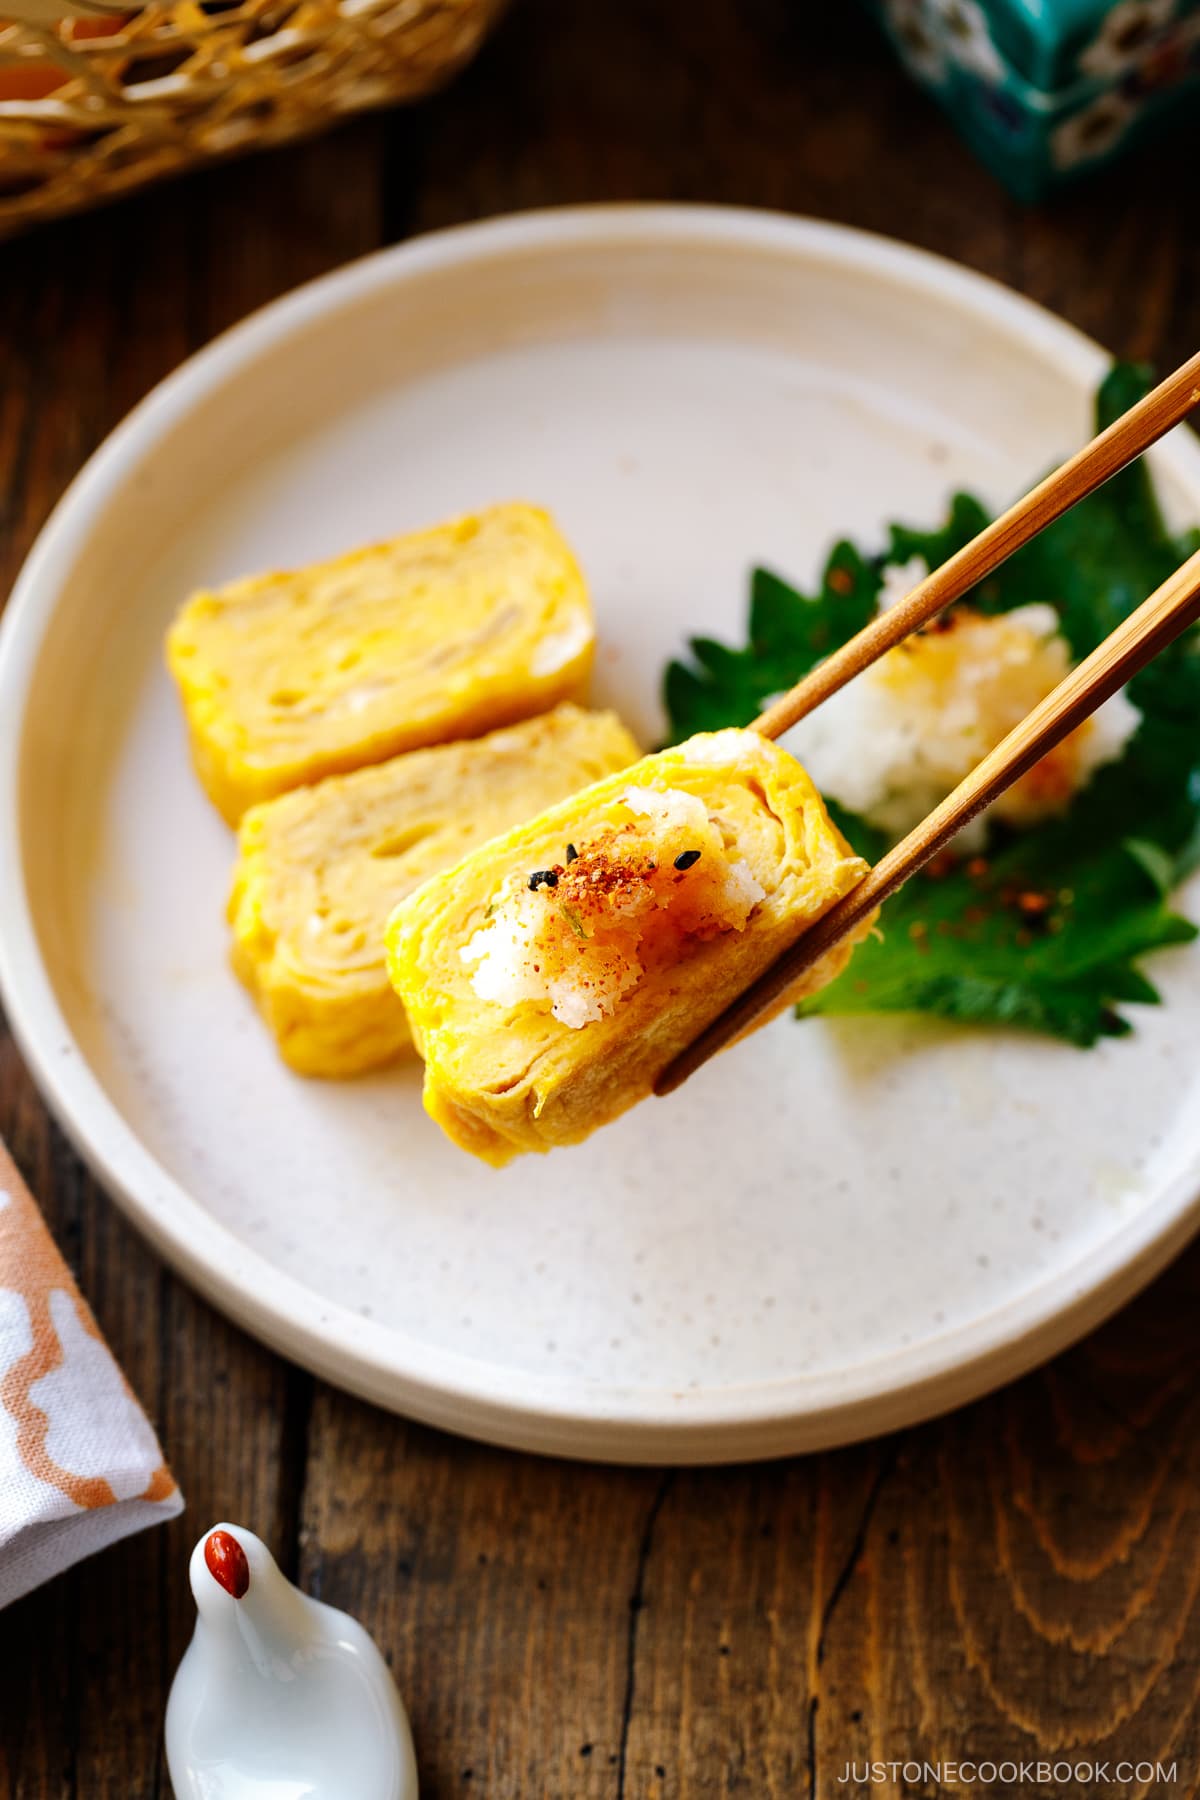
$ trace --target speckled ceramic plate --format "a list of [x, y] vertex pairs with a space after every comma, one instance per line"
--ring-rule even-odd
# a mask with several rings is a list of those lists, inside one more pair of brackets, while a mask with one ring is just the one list
[[[809, 222], [709, 210], [607, 209], [518, 218], [422, 240], [311, 285], [225, 336], [156, 391], [93, 458], [48, 525], [19, 583], [0, 641], [0, 981], [15, 1030], [45, 1094], [101, 1178], [158, 1249], [217, 1304], [281, 1351], [377, 1402], [454, 1429], [525, 1447], [615, 1459], [714, 1460], [804, 1450], [895, 1427], [1010, 1378], [1087, 1328], [1149, 1278], [1194, 1228], [1200, 1176], [1200, 950], [1155, 959], [1168, 1004], [1139, 1013], [1137, 1035], [1087, 1054], [1016, 1036], [901, 1022], [776, 1023], [664, 1102], [649, 1102], [583, 1147], [491, 1174], [449, 1147], [421, 1113], [416, 1065], [340, 1086], [290, 1076], [228, 967], [222, 912], [233, 839], [195, 786], [159, 646], [170, 612], [193, 585], [321, 556], [497, 499], [528, 496], [554, 508], [592, 578], [602, 640], [595, 691], [653, 739], [660, 667], [688, 631], [738, 632], [753, 559], [808, 580], [834, 533], [877, 541], [885, 517], [935, 518], [952, 483], [1001, 501], [1084, 437], [1102, 353], [1071, 329], [993, 284], [895, 244]], [[1172, 507], [1200, 517], [1200, 447], [1178, 433], [1154, 458]]]

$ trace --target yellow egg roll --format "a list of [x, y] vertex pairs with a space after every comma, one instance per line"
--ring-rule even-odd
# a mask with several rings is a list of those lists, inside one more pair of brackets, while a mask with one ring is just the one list
[[[396, 907], [387, 930], [389, 972], [425, 1062], [424, 1107], [456, 1144], [497, 1167], [518, 1153], [576, 1143], [650, 1093], [657, 1075], [717, 1014], [867, 872], [835, 826], [808, 775], [786, 751], [749, 730], [699, 735], [604, 779], [484, 845], [421, 885]], [[852, 954], [849, 942], [832, 952], [779, 1003], [781, 1007], [832, 980]]]
[[538, 714], [583, 692], [594, 652], [594, 627], [586, 585], [572, 553], [547, 513], [528, 505], [508, 504], [294, 571], [260, 575], [191, 597], [167, 634], [167, 661], [181, 694], [195, 767], [205, 790], [228, 821], [235, 824], [247, 807], [326, 776], [377, 763], [401, 752], [482, 732]]
[[387, 917], [399, 898], [488, 839], [589, 783], [636, 761], [639, 747], [615, 715], [564, 705], [541, 716], [475, 739], [408, 753], [346, 776], [334, 777], [250, 809], [240, 823], [239, 854], [228, 907], [235, 969], [256, 998], [286, 1063], [302, 1074], [331, 1077], [350, 1076], [391, 1060], [411, 1042], [403, 1007], [388, 982], [383, 942]]

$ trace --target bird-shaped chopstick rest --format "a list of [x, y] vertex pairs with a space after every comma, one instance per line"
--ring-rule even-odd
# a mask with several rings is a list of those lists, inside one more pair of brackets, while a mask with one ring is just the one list
[[172, 1685], [166, 1716], [166, 1760], [177, 1800], [277, 1800], [286, 1793], [316, 1800], [418, 1800], [417, 1770], [408, 1719], [386, 1663], [367, 1631], [348, 1615], [303, 1594], [283, 1575], [263, 1542], [244, 1528], [223, 1523], [205, 1535], [194, 1549], [188, 1571], [198, 1613], [195, 1631]]

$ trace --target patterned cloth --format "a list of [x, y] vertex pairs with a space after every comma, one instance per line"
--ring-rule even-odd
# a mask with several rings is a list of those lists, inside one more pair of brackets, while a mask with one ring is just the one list
[[151, 1427], [118, 1368], [14, 1165], [0, 1144], [0, 1608], [82, 1558], [150, 1524], [175, 1516], [184, 1505]]

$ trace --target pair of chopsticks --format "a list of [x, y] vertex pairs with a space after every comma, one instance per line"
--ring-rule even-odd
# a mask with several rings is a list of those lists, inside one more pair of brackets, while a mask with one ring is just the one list
[[[653, 1090], [660, 1096], [674, 1091], [707, 1060], [762, 1019], [798, 979], [939, 852], [973, 819], [1200, 616], [1200, 554], [1198, 550], [1012, 730], [957, 788], [664, 1069]], [[1200, 405], [1200, 357], [1198, 353], [919, 584], [898, 604], [881, 614], [756, 719], [751, 728], [774, 740], [881, 656], [963, 596], [1048, 525], [1130, 463]]]

